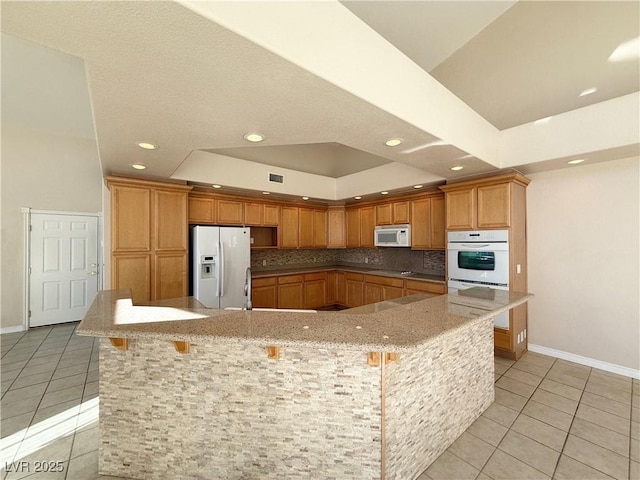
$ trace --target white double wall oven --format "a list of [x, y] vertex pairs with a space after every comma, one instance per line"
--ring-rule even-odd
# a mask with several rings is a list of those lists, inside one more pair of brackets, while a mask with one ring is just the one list
[[[448, 231], [447, 242], [448, 282], [448, 293], [453, 293], [468, 288], [482, 286], [500, 290], [509, 290], [509, 230], [476, 230], [474, 231]], [[509, 311], [497, 315], [494, 320], [494, 325], [499, 328], [509, 329]]]

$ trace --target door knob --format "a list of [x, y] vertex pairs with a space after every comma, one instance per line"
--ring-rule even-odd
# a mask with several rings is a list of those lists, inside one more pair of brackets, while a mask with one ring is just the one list
[[93, 271], [88, 274], [92, 275], [96, 275], [99, 273], [95, 271]]
[[94, 268], [98, 265], [95, 263], [91, 263], [90, 266], [90, 268]]

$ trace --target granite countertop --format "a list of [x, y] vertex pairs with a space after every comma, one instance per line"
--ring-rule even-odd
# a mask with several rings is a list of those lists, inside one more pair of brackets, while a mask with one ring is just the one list
[[347, 272], [361, 273], [370, 275], [385, 276], [395, 278], [405, 278], [444, 284], [445, 280], [444, 275], [435, 275], [411, 272], [410, 274], [403, 274], [399, 271], [381, 269], [374, 267], [365, 267], [349, 265], [327, 265], [319, 264], [319, 265], [295, 267], [252, 267], [252, 278], [261, 278], [292, 274], [301, 274], [337, 270]]
[[239, 342], [261, 345], [337, 348], [364, 351], [408, 351], [454, 329], [462, 328], [472, 322], [491, 319], [498, 313], [528, 301], [532, 294], [488, 289], [484, 287], [477, 287], [448, 295], [419, 294], [338, 312], [325, 311], [298, 313], [283, 311], [231, 311], [206, 308], [192, 297], [170, 300], [142, 305], [133, 305], [130, 289], [100, 291], [77, 330], [78, 335], [102, 337], [147, 338], [197, 342], [235, 343]]

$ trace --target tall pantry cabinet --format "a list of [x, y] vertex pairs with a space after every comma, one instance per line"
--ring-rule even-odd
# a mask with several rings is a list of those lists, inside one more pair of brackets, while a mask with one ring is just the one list
[[111, 289], [131, 288], [134, 303], [187, 296], [188, 292], [188, 193], [192, 187], [186, 185], [161, 183], [143, 180], [117, 177], [106, 177], [107, 186], [110, 192], [111, 222]]

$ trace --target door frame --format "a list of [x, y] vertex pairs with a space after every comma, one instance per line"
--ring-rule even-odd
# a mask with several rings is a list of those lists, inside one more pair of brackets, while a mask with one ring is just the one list
[[24, 280], [23, 329], [25, 331], [29, 329], [29, 321], [30, 301], [31, 297], [30, 286], [31, 248], [31, 228], [32, 224], [31, 219], [32, 214], [56, 215], [83, 216], [97, 217], [97, 249], [99, 266], [98, 283], [98, 290], [103, 289], [104, 255], [103, 248], [104, 244], [103, 231], [103, 214], [100, 212], [82, 212], [66, 211], [44, 210], [36, 210], [29, 207], [22, 207], [21, 211], [23, 215], [23, 245], [24, 249], [23, 266]]

